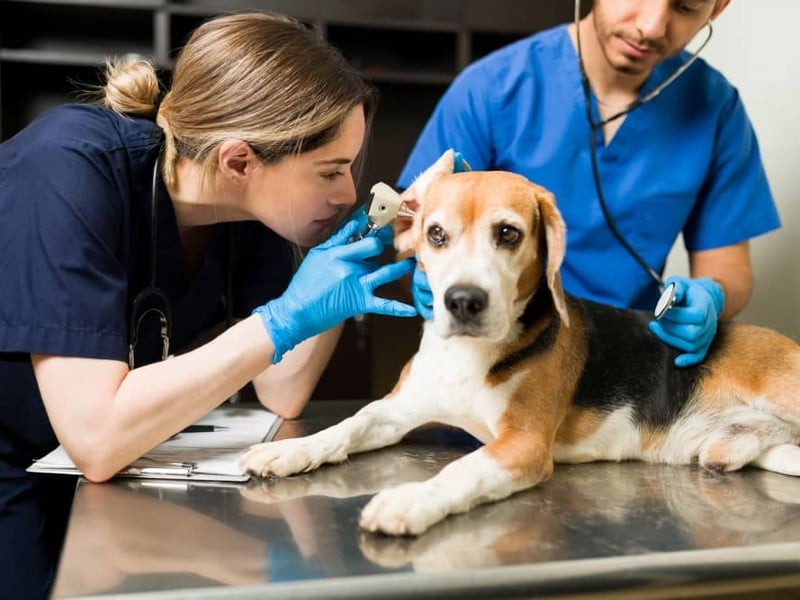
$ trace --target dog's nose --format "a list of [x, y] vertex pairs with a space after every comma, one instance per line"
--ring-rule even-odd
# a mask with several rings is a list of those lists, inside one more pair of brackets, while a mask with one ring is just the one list
[[445, 292], [444, 302], [448, 311], [461, 321], [466, 321], [472, 319], [484, 310], [488, 302], [488, 294], [482, 289], [478, 287], [470, 285], [454, 285]]

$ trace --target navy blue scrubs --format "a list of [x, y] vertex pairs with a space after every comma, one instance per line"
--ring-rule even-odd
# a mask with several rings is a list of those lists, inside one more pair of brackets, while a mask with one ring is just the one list
[[[55, 448], [58, 443], [45, 412], [31, 366], [30, 353], [127, 361], [132, 300], [150, 282], [150, 221], [154, 164], [164, 141], [162, 132], [150, 119], [124, 118], [109, 110], [90, 105], [65, 105], [47, 112], [15, 136], [0, 145], [0, 411], [0, 483], [30, 481], [24, 470], [33, 460]], [[258, 222], [215, 225], [202, 266], [190, 282], [185, 280], [179, 236], [172, 205], [159, 178], [157, 189], [156, 283], [168, 296], [173, 317], [171, 351], [178, 352], [203, 332], [224, 320], [229, 284], [232, 317], [246, 317], [253, 308], [283, 293], [292, 275], [294, 259], [290, 245]], [[136, 366], [160, 359], [161, 349], [158, 321], [148, 316], [141, 322], [136, 345]], [[8, 512], [11, 498], [20, 498], [19, 494], [0, 494], [0, 511]], [[0, 538], [19, 544], [21, 538], [0, 531]], [[21, 484], [31, 497], [31, 487]]]

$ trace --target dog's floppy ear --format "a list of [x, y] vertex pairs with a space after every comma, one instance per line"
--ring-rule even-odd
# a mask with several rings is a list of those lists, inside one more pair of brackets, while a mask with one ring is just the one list
[[439, 159], [424, 171], [401, 195], [403, 203], [407, 209], [416, 216], [397, 216], [392, 223], [394, 235], [394, 245], [399, 254], [408, 253], [413, 253], [416, 247], [421, 227], [421, 213], [426, 193], [431, 181], [438, 175], [453, 173], [455, 152], [451, 148], [442, 154]]
[[565, 326], [569, 327], [569, 318], [559, 270], [564, 258], [566, 247], [566, 226], [560, 213], [556, 206], [554, 194], [543, 189], [538, 189], [536, 195], [540, 215], [545, 231], [545, 238], [547, 249], [546, 279], [556, 308]]

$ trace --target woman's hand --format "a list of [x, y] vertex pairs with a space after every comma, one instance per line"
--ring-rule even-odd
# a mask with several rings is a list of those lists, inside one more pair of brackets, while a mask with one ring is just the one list
[[283, 295], [252, 311], [259, 314], [275, 348], [273, 363], [279, 362], [285, 353], [299, 343], [324, 331], [355, 315], [370, 313], [402, 317], [414, 317], [417, 313], [413, 307], [398, 301], [381, 298], [374, 295], [375, 289], [405, 276], [413, 269], [414, 261], [410, 259], [382, 266], [371, 260], [382, 253], [385, 242], [382, 236], [371, 236], [348, 244], [349, 237], [360, 232], [360, 221], [356, 218], [349, 221], [327, 241], [310, 250]]

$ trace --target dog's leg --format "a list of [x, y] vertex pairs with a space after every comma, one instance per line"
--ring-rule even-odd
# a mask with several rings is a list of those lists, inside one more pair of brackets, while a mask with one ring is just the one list
[[398, 410], [398, 400], [387, 397], [368, 404], [352, 416], [333, 426], [307, 437], [295, 438], [254, 445], [245, 452], [239, 463], [242, 470], [260, 476], [276, 475], [281, 477], [313, 470], [325, 463], [335, 463], [345, 461], [349, 454], [366, 451], [395, 444], [410, 431], [427, 422], [424, 411]]
[[800, 446], [789, 444], [781, 444], [769, 448], [760, 454], [751, 464], [765, 470], [792, 476], [800, 476]]
[[362, 528], [394, 535], [420, 534], [450, 514], [466, 512], [478, 504], [499, 500], [550, 478], [553, 471], [552, 455], [544, 436], [539, 437], [531, 432], [516, 431], [512, 433], [506, 432], [485, 446], [451, 463], [435, 476], [425, 481], [408, 483], [380, 492], [364, 508], [360, 522]]
[[712, 471], [725, 472], [737, 470], [750, 463], [763, 469], [800, 477], [800, 448], [793, 443], [797, 440], [797, 435], [788, 423], [757, 411], [747, 409], [736, 411], [736, 420], [729, 422], [720, 422], [703, 443], [698, 451], [698, 459], [701, 466]]

